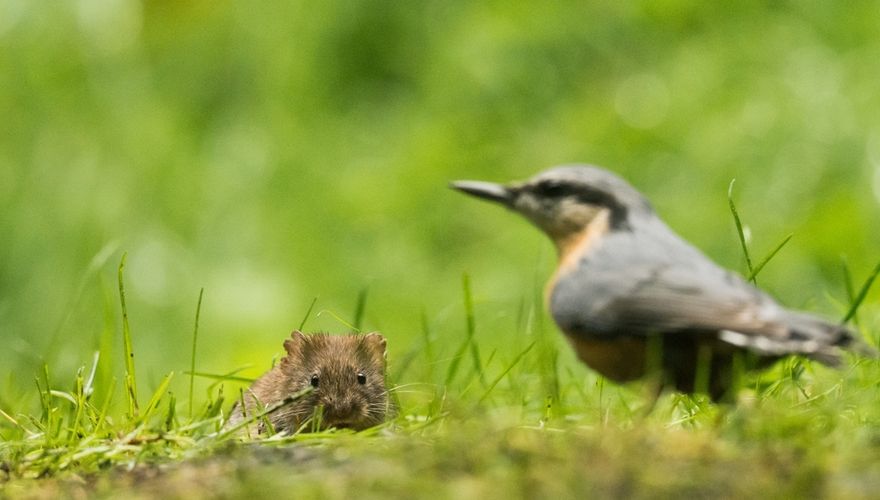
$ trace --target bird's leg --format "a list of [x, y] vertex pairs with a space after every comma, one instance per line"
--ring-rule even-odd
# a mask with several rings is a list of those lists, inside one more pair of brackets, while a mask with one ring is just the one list
[[638, 414], [639, 420], [643, 420], [650, 416], [655, 408], [658, 401], [663, 392], [665, 386], [661, 372], [656, 372], [647, 377], [644, 384], [643, 389], [645, 405], [640, 410]]
[[640, 412], [641, 419], [644, 419], [652, 413], [662, 393], [665, 384], [665, 380], [663, 366], [663, 341], [660, 335], [652, 335], [647, 338], [645, 346], [645, 370], [644, 399], [646, 403]]
[[707, 342], [700, 342], [697, 347], [695, 368], [694, 373], [693, 388], [695, 393], [711, 394], [712, 368], [712, 361], [713, 355], [712, 348]]

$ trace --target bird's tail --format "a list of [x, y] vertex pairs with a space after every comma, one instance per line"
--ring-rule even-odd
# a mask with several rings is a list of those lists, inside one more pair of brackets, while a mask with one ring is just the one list
[[806, 356], [831, 366], [836, 366], [840, 364], [840, 351], [845, 350], [869, 358], [879, 358], [880, 354], [876, 349], [861, 339], [858, 333], [841, 324], [835, 324], [808, 314], [797, 312], [788, 312], [786, 316], [786, 323], [789, 329], [789, 339], [799, 344], [799, 352]]
[[860, 338], [857, 333], [843, 325], [835, 324], [805, 313], [785, 311], [783, 316], [773, 326], [771, 332], [764, 328], [746, 333], [728, 330], [721, 330], [720, 339], [731, 344], [746, 348], [762, 355], [774, 357], [790, 354], [799, 354], [818, 361], [829, 366], [838, 366], [841, 362], [841, 351], [849, 351], [868, 358], [879, 358], [880, 353]]

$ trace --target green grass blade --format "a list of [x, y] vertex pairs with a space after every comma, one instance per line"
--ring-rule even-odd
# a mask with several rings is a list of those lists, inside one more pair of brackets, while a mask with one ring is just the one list
[[204, 413], [202, 417], [204, 419], [210, 419], [219, 415], [225, 399], [223, 393], [223, 385], [220, 385], [217, 391], [216, 399], [212, 399], [210, 395], [210, 388], [209, 391], [209, 395], [207, 405]]
[[319, 432], [323, 421], [324, 405], [318, 405], [314, 408], [310, 422], [310, 428], [311, 432]]
[[126, 393], [128, 394], [129, 412], [129, 418], [136, 419], [138, 412], [137, 391], [135, 371], [134, 356], [127, 308], [126, 303], [124, 283], [124, 269], [128, 253], [124, 253], [121, 259], [118, 269], [118, 283], [122, 312], [123, 336], [125, 363], [125, 377]]
[[[176, 407], [176, 399], [173, 394], [169, 394], [169, 401], [168, 408], [164, 422], [164, 429], [167, 431], [171, 431], [175, 427]], [[191, 420], [191, 414], [190, 417]]]
[[98, 367], [97, 379], [94, 386], [98, 395], [103, 398], [115, 377], [115, 365], [119, 362], [116, 343], [118, 339], [117, 312], [118, 305], [115, 288], [102, 275], [99, 280], [101, 299], [102, 323], [100, 332], [97, 336], [97, 342], [101, 356], [101, 362]]
[[94, 392], [94, 383], [98, 367], [99, 360], [100, 356], [100, 351], [95, 351], [93, 354], [93, 360], [89, 375], [87, 379], [85, 380], [83, 388], [83, 395], [86, 400], [88, 400]]
[[[239, 388], [239, 398], [236, 404], [241, 408], [242, 417], [245, 420], [244, 425], [246, 435], [251, 435], [251, 432], [249, 428], [249, 411], [245, 399], [245, 392], [243, 388]], [[261, 403], [258, 399], [254, 398], [255, 405], [261, 405]]]
[[841, 265], [844, 277], [845, 290], [847, 293], [847, 298], [851, 303], [855, 298], [855, 294], [852, 277], [846, 257], [842, 255], [841, 258]]
[[51, 388], [48, 364], [44, 363], [43, 366], [43, 373], [45, 384], [45, 391], [41, 388], [38, 377], [36, 379], [38, 390], [40, 391], [41, 415], [41, 420], [45, 425], [47, 429], [52, 429], [52, 418], [54, 414], [52, 410], [52, 392]]
[[76, 397], [70, 393], [64, 391], [56, 390], [51, 390], [50, 393], [51, 396], [65, 400], [75, 407], [77, 403]]
[[365, 311], [365, 307], [368, 294], [368, 287], [362, 288], [358, 294], [353, 320], [353, 325], [356, 331], [361, 331], [363, 316]]
[[[855, 301], [855, 292], [852, 277], [847, 260], [845, 256], [841, 256], [841, 265], [844, 277], [845, 290], [847, 294], [847, 301], [851, 304]], [[858, 327], [860, 326], [859, 315], [854, 312], [852, 319], [853, 323]]]
[[222, 439], [232, 435], [241, 429], [297, 401], [315, 390], [311, 386], [307, 388], [290, 395], [272, 405], [267, 406], [263, 411], [255, 412], [237, 424], [224, 429], [216, 435], [217, 440]]
[[215, 374], [204, 372], [185, 372], [185, 374], [200, 377], [223, 381], [229, 381], [247, 383], [253, 383], [256, 379], [232, 375], [235, 373], [242, 370], [244, 368], [240, 368], [233, 371], [228, 374]]
[[469, 345], [473, 364], [473, 369], [478, 375], [482, 386], [486, 388], [486, 382], [478, 346], [475, 340], [475, 316], [469, 276], [465, 272], [462, 277], [462, 282], [464, 306], [466, 319], [466, 341]]
[[792, 238], [794, 233], [790, 233], [770, 252], [757, 264], [748, 276], [748, 281], [754, 282], [757, 276], [760, 272]]
[[343, 325], [353, 331], [358, 332], [354, 325], [346, 321], [340, 316], [333, 311], [326, 309], [317, 313], [316, 317], [319, 317], [326, 313]]
[[117, 378], [113, 377], [109, 382], [109, 386], [106, 392], [106, 395], [99, 414], [96, 420], [95, 429], [96, 432], [100, 432], [102, 427], [107, 423], [107, 416], [117, 383]]
[[24, 432], [28, 430], [14, 418], [10, 415], [1, 409], [0, 410], [0, 415], [10, 422], [10, 423]]
[[447, 371], [444, 383], [445, 386], [449, 386], [456, 376], [460, 362], [468, 346], [468, 341], [466, 338], [460, 345], [453, 356]]
[[303, 318], [298, 328], [299, 331], [302, 331], [319, 297], [314, 297]]
[[196, 352], [199, 325], [200, 313], [204, 292], [204, 288], [201, 288], [198, 299], [193, 334], [190, 369], [189, 398], [189, 415], [192, 419], [193, 411], [194, 382], [195, 376]]
[[478, 402], [481, 403], [488, 397], [496, 386], [525, 356], [537, 343], [537, 340], [531, 342], [524, 350], [520, 352], [506, 368], [493, 381]]
[[173, 377], [174, 372], [169, 372], [162, 380], [145, 408], [140, 418], [140, 422], [146, 422], [158, 407], [165, 392]]
[[86, 398], [84, 394], [86, 382], [83, 373], [84, 367], [80, 367], [75, 378], [74, 401], [74, 411], [73, 422], [68, 437], [69, 444], [74, 444], [79, 438], [81, 434], [81, 424], [86, 405]]
[[433, 376], [434, 370], [434, 344], [430, 324], [425, 310], [423, 307], [420, 312], [420, 323], [424, 349], [423, 354], [426, 361], [426, 380], [434, 380]]
[[874, 281], [880, 273], [880, 262], [878, 262], [876, 266], [862, 286], [859, 292], [856, 296], [849, 310], [841, 322], [844, 324], [854, 317], [867, 295]]
[[752, 264], [751, 258], [749, 254], [743, 228], [740, 218], [733, 199], [733, 190], [735, 179], [732, 179], [729, 185], [728, 194], [729, 207], [733, 216], [736, 228], [748, 269], [748, 274], [751, 276], [750, 281], [756, 283], [754, 276], [754, 270]]

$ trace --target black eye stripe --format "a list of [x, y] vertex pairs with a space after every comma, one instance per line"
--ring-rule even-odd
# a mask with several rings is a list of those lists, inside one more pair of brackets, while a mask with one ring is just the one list
[[567, 185], [554, 182], [542, 182], [537, 185], [534, 190], [537, 195], [548, 197], [560, 197], [571, 193], [572, 191], [571, 187]]
[[615, 197], [609, 193], [601, 190], [589, 185], [581, 184], [580, 185], [563, 183], [552, 181], [545, 181], [537, 184], [532, 188], [532, 192], [542, 198], [551, 199], [555, 199], [572, 196], [581, 202], [592, 204], [607, 206], [613, 208], [617, 208], [619, 204]]

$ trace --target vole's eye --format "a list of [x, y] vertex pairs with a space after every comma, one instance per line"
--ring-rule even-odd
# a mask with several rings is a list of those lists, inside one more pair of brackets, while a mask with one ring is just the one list
[[363, 372], [359, 372], [357, 375], [357, 380], [360, 385], [362, 385], [366, 384], [366, 376]]
[[310, 379], [310, 383], [312, 387], [317, 388], [319, 385], [319, 378], [317, 374], [313, 374]]

